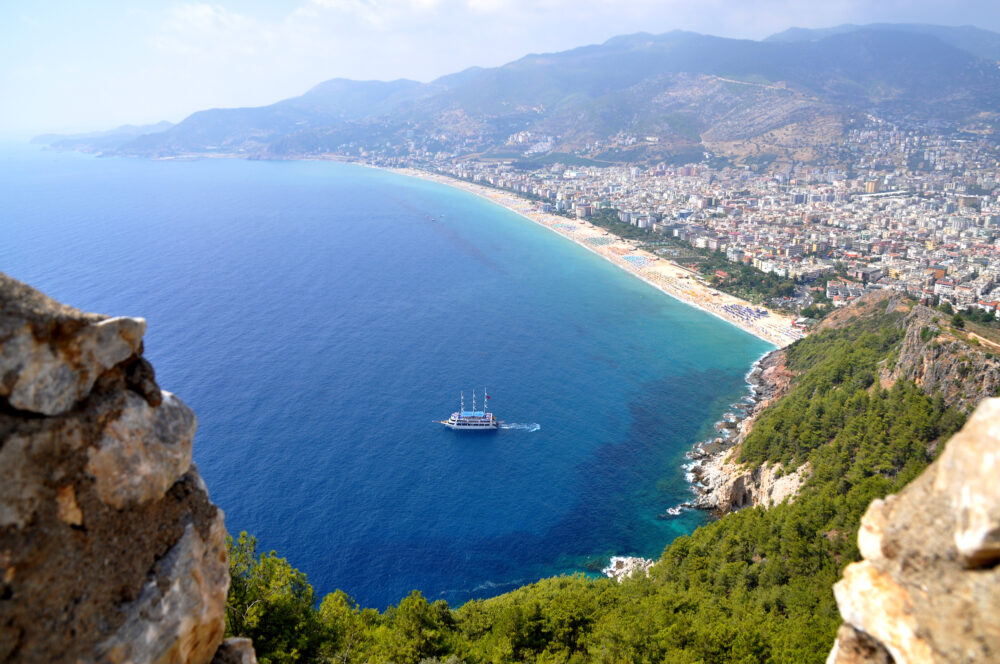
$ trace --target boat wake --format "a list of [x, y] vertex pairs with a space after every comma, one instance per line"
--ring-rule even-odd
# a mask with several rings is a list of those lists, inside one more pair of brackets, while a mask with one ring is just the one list
[[534, 432], [540, 430], [540, 424], [536, 423], [501, 423], [499, 426], [500, 429], [517, 430], [522, 430], [530, 432]]

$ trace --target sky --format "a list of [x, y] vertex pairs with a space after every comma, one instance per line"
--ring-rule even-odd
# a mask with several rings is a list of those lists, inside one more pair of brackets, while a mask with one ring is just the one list
[[70, 132], [106, 129], [128, 123], [176, 122], [204, 108], [262, 105], [300, 94], [319, 82], [337, 77], [389, 80], [403, 78], [425, 81], [472, 66], [498, 66], [530, 53], [551, 52], [604, 41], [613, 36], [638, 32], [662, 33], [677, 29], [737, 38], [759, 39], [793, 26], [826, 27], [847, 23], [912, 22], [976, 26], [1000, 32], [1000, 3], [995, 0], [826, 0], [374, 0], [221, 0], [217, 2], [162, 0], [0, 0], [0, 137], [26, 136], [43, 132]]

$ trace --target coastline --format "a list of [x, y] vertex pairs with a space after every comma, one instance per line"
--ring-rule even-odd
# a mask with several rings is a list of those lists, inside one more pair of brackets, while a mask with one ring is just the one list
[[[805, 335], [792, 325], [794, 318], [769, 310], [766, 316], [748, 319], [735, 315], [729, 307], [763, 308], [700, 283], [694, 271], [635, 247], [634, 243], [581, 219], [572, 219], [538, 211], [532, 202], [504, 190], [490, 188], [447, 176], [415, 169], [387, 169], [372, 167], [453, 187], [484, 198], [552, 231], [601, 257], [672, 298], [717, 317], [775, 346], [756, 360], [746, 374], [748, 394], [739, 404], [734, 404], [716, 424], [717, 437], [695, 443], [687, 455], [689, 462], [684, 465], [686, 479], [694, 496], [691, 500], [666, 509], [658, 518], [676, 516], [686, 509], [706, 510], [718, 517], [748, 504], [773, 504], [796, 490], [802, 479], [801, 471], [778, 480], [772, 469], [764, 478], [752, 476], [734, 457], [762, 411], [787, 389], [790, 376], [784, 366], [784, 348]], [[619, 581], [640, 570], [647, 572], [653, 561], [633, 556], [615, 556], [602, 573]], [[750, 487], [762, 478], [769, 485], [766, 496], [760, 497]]]
[[[722, 307], [732, 303], [749, 308], [754, 305], [723, 293], [716, 293], [709, 287], [697, 281], [695, 272], [651, 253], [636, 249], [636, 243], [624, 240], [613, 233], [588, 222], [540, 212], [536, 203], [513, 193], [456, 179], [448, 176], [409, 169], [395, 169], [381, 168], [349, 160], [344, 162], [431, 181], [468, 192], [501, 206], [531, 222], [536, 223], [562, 236], [678, 301], [701, 310], [779, 348], [795, 340], [784, 338], [765, 327], [762, 323], [776, 324], [781, 317], [774, 313], [752, 325], [726, 313]], [[613, 559], [609, 565], [620, 573], [624, 570], [636, 571], [637, 564], [645, 570], [646, 558], [620, 558], [622, 570], [618, 570], [617, 559]], [[718, 454], [720, 463], [733, 452], [730, 446]], [[747, 384], [752, 386], [751, 374], [760, 362], [760, 357], [746, 376]], [[677, 517], [676, 508], [668, 508], [663, 518]], [[671, 503], [659, 500], [656, 511], [663, 511]], [[216, 158], [236, 158], [245, 161], [245, 156], [227, 155]], [[685, 483], [694, 488], [690, 473]], [[685, 502], [681, 510], [696, 506]], [[693, 452], [691, 445], [696, 441], [692, 440], [685, 446]], [[762, 358], [776, 351], [763, 352]], [[316, 161], [340, 161], [329, 159], [317, 159]], [[656, 512], [646, 512], [649, 518]], [[696, 505], [709, 510], [708, 506]], [[707, 476], [703, 481], [709, 483]]]
[[[429, 181], [462, 190], [494, 203], [573, 242], [672, 298], [716, 317], [774, 346], [755, 361], [746, 375], [748, 393], [741, 415], [731, 420], [732, 411], [725, 413], [717, 425], [729, 422], [728, 435], [718, 426], [721, 436], [695, 443], [687, 455], [690, 460], [685, 466], [687, 481], [694, 495], [692, 500], [667, 509], [660, 519], [691, 508], [709, 511], [718, 516], [732, 510], [733, 486], [746, 471], [730, 459], [751, 430], [758, 416], [784, 388], [773, 373], [772, 363], [783, 364], [782, 349], [805, 335], [792, 325], [793, 318], [711, 288], [697, 280], [698, 273], [664, 258], [636, 248], [636, 244], [584, 220], [565, 217], [539, 211], [534, 202], [506, 190], [481, 185], [438, 173], [411, 168], [387, 168], [349, 159], [332, 159], [322, 156], [318, 161], [333, 160]], [[724, 307], [740, 307], [753, 310], [767, 309], [767, 316], [747, 320], [736, 315]], [[646, 563], [642, 558], [620, 557], [631, 573], [633, 566]], [[605, 570], [605, 574], [618, 579], [621, 570]], [[245, 158], [238, 155], [223, 155], [227, 157]]]
[[[743, 442], [752, 430], [757, 419], [766, 408], [787, 391], [791, 377], [785, 365], [784, 349], [776, 349], [765, 354], [755, 362], [746, 377], [749, 393], [739, 404], [734, 404], [716, 425], [716, 431], [728, 433], [696, 443], [687, 455], [691, 462], [685, 464], [686, 476], [696, 497], [685, 506], [709, 511], [718, 516], [750, 504], [770, 504], [771, 500], [755, 500], [750, 486], [759, 483], [761, 478], [752, 476], [735, 458]], [[790, 474], [785, 481], [791, 490], [793, 481]], [[765, 478], [772, 484], [778, 478]]]
[[[670, 297], [718, 318], [781, 349], [806, 335], [792, 325], [794, 318], [714, 289], [698, 281], [700, 275], [685, 267], [636, 247], [634, 243], [581, 219], [575, 219], [538, 211], [529, 200], [509, 191], [485, 186], [438, 173], [412, 168], [392, 168], [372, 165], [349, 158], [336, 158], [326, 155], [321, 157], [299, 158], [304, 161], [338, 161], [433, 182], [465, 191], [483, 198], [556, 233], [604, 259]], [[247, 159], [246, 155], [226, 154], [184, 155], [158, 158], [176, 160], [204, 158], [230, 158]], [[764, 317], [756, 318], [749, 312], [760, 310], [768, 312]], [[615, 239], [607, 244], [594, 241], [597, 237]]]
[[[633, 242], [621, 238], [582, 219], [573, 219], [539, 211], [527, 200], [507, 191], [491, 188], [443, 175], [411, 168], [393, 169], [372, 167], [453, 187], [481, 197], [503, 207], [528, 220], [552, 231], [597, 255], [670, 297], [717, 317], [779, 348], [787, 346], [803, 336], [801, 332], [792, 326], [794, 319], [712, 288], [701, 283], [693, 271], [635, 246]], [[757, 310], [766, 310], [766, 314], [762, 316], [751, 314]]]

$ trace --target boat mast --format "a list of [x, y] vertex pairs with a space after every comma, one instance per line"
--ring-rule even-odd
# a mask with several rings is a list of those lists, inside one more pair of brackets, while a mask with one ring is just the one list
[[472, 409], [473, 413], [475, 413], [476, 409], [475, 393], [474, 389], [472, 394], [473, 398], [472, 404], [473, 402]]
[[464, 410], [464, 392], [460, 392], [460, 413], [465, 411]]

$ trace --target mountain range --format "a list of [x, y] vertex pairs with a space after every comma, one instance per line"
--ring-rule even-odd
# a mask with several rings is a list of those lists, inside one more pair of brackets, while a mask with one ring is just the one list
[[262, 107], [202, 110], [169, 128], [140, 135], [120, 133], [100, 141], [62, 138], [56, 145], [118, 154], [156, 157], [221, 154], [276, 158], [379, 152], [385, 154], [444, 153], [510, 157], [574, 152], [610, 162], [687, 158], [709, 152], [745, 161], [766, 154], [809, 161], [834, 148], [846, 130], [870, 117], [984, 133], [995, 133], [1000, 113], [1000, 34], [972, 27], [878, 24], [813, 30], [793, 28], [760, 41], [731, 39], [678, 31], [657, 35], [638, 33], [558, 53], [533, 54], [496, 68], [472, 68], [425, 83], [402, 79], [388, 82], [335, 79], [321, 83], [300, 96]]

